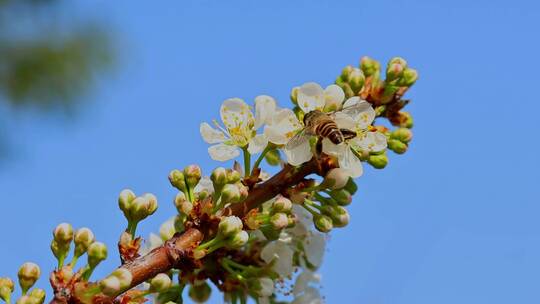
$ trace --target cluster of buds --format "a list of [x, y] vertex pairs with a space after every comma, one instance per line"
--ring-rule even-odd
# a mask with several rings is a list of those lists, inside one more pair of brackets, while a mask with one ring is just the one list
[[[38, 265], [30, 262], [26, 262], [20, 267], [18, 273], [18, 280], [21, 291], [21, 297], [17, 299], [16, 303], [21, 304], [41, 304], [44, 302], [46, 294], [43, 289], [35, 288], [30, 290], [35, 284], [41, 275], [41, 271]], [[11, 298], [15, 288], [15, 283], [9, 278], [5, 277], [0, 279], [0, 299], [9, 304], [11, 303]]]
[[215, 237], [200, 245], [199, 245], [195, 251], [195, 256], [199, 259], [216, 250], [223, 247], [230, 249], [238, 249], [245, 245], [248, 241], [249, 237], [248, 233], [243, 228], [243, 224], [241, 219], [235, 216], [226, 216], [221, 219]]
[[241, 181], [242, 176], [239, 171], [232, 169], [226, 169], [222, 167], [217, 167], [212, 173], [210, 177], [214, 188], [214, 193], [212, 199], [214, 203], [214, 211], [218, 211], [229, 204], [237, 203], [245, 199], [248, 194], [248, 189]]
[[269, 202], [263, 205], [262, 210], [254, 209], [245, 217], [246, 226], [251, 230], [255, 230], [259, 229], [268, 239], [276, 239], [281, 231], [282, 230], [294, 226], [295, 222], [295, 217], [292, 213], [292, 206], [293, 204], [290, 199], [281, 195], [279, 195]]
[[120, 194], [118, 200], [119, 206], [128, 222], [128, 227], [126, 231], [134, 237], [138, 223], [154, 213], [158, 207], [157, 199], [154, 195], [150, 193], [146, 193], [138, 197], [136, 196], [134, 192], [128, 189], [124, 189]]

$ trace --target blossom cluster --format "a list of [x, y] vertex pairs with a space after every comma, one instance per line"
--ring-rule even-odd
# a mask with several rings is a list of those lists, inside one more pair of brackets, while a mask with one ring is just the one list
[[[128, 224], [117, 243], [123, 265], [95, 284], [89, 281], [94, 269], [107, 257], [107, 249], [104, 244], [97, 242], [89, 229], [83, 227], [75, 232], [70, 224], [61, 224], [54, 230], [51, 249], [59, 264], [50, 277], [55, 296], [70, 294], [74, 303], [102, 303], [108, 298], [117, 298], [120, 303], [141, 303], [152, 294], [157, 303], [183, 303], [184, 288], [194, 302], [205, 302], [210, 296], [212, 283], [222, 292], [226, 301], [232, 303], [245, 303], [249, 297], [260, 303], [323, 303], [318, 287], [321, 278], [317, 271], [322, 262], [328, 233], [333, 229], [346, 227], [351, 219], [347, 208], [358, 188], [354, 179], [362, 176], [365, 162], [378, 170], [388, 165], [388, 149], [400, 155], [407, 151], [411, 139], [412, 115], [402, 110], [410, 101], [402, 98], [418, 77], [404, 59], [397, 57], [390, 60], [385, 71], [381, 71], [380, 63], [365, 56], [358, 67], [346, 66], [334, 83], [324, 86], [310, 81], [292, 89], [290, 108], [268, 95], [257, 96], [251, 106], [239, 97], [224, 100], [219, 111], [221, 122], [203, 123], [199, 127], [203, 140], [209, 144], [208, 153], [213, 160], [224, 162], [234, 161], [230, 168], [218, 167], [205, 176], [199, 166], [191, 165], [170, 172], [169, 181], [177, 191], [173, 200], [177, 213], [160, 227], [159, 234], [151, 234], [145, 242], [137, 233], [138, 224], [158, 210], [158, 199], [152, 194], [137, 195], [129, 188], [120, 192], [118, 204]], [[42, 304], [44, 299], [39, 290], [27, 291], [38, 280], [28, 265], [18, 278], [22, 289], [21, 304]], [[140, 270], [149, 260], [166, 251], [162, 265], [167, 268], [157, 275], [152, 268]], [[14, 284], [9, 278], [0, 278], [0, 298], [9, 303]], [[176, 249], [174, 241], [193, 230], [201, 237], [190, 244]], [[75, 272], [76, 262], [84, 253], [88, 255], [87, 263]], [[282, 168], [274, 175], [262, 170], [273, 171], [272, 167]], [[72, 251], [72, 262], [65, 262]], [[150, 274], [141, 280], [141, 272]]]

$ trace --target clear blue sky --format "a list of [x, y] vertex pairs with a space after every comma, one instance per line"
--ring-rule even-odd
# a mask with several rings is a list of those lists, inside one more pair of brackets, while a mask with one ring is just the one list
[[[399, 303], [539, 303], [540, 245], [540, 223], [539, 98], [540, 4], [535, 1], [435, 1], [197, 1], [171, 1], [140, 6], [132, 1], [85, 1], [72, 8], [73, 14], [101, 16], [118, 39], [120, 59], [116, 73], [103, 78], [76, 119], [44, 118], [31, 112], [10, 118], [12, 140], [18, 155], [0, 168], [1, 211], [0, 216], [0, 275], [15, 276], [18, 266], [29, 259], [38, 263], [48, 272], [55, 262], [48, 250], [52, 228], [62, 220], [91, 228], [113, 251], [118, 237], [125, 224], [116, 203], [117, 194], [125, 187], [156, 194], [162, 205], [153, 218], [141, 224], [145, 235], [173, 214], [173, 189], [168, 185], [167, 174], [171, 170], [197, 161], [208, 171], [217, 164], [206, 155], [207, 145], [199, 138], [198, 123], [218, 116], [218, 107], [225, 98], [237, 96], [251, 101], [257, 94], [269, 94], [286, 104], [291, 87], [311, 80], [329, 85], [343, 66], [357, 63], [361, 56], [369, 55], [383, 61], [399, 54], [420, 71], [420, 80], [408, 96], [414, 100], [409, 109], [415, 117], [414, 140], [405, 156], [391, 155], [390, 165], [383, 171], [369, 169], [359, 181], [360, 189], [351, 207], [352, 223], [345, 229], [333, 231], [323, 268], [323, 291], [328, 303], [394, 304]], [[98, 274], [119, 263], [115, 252]], [[43, 276], [39, 286], [48, 286]]]

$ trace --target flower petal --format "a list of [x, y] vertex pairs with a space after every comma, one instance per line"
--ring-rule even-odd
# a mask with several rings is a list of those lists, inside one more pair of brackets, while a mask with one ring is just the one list
[[387, 148], [387, 140], [385, 135], [380, 132], [367, 132], [363, 138], [355, 140], [355, 144], [362, 150], [372, 152], [379, 152]]
[[325, 248], [326, 240], [323, 234], [314, 232], [311, 232], [311, 237], [307, 238], [304, 243], [304, 248], [306, 256], [309, 262], [315, 266], [315, 267], [319, 267], [321, 264], [323, 259]]
[[327, 112], [331, 111], [335, 111], [341, 108], [342, 103], [345, 98], [345, 94], [342, 88], [337, 85], [334, 84], [329, 86], [324, 90], [325, 102], [324, 110]]
[[283, 151], [287, 158], [288, 163], [294, 166], [300, 165], [310, 160], [313, 156], [309, 142], [308, 141], [289, 149], [286, 145]]
[[268, 143], [268, 137], [263, 134], [259, 134], [250, 140], [248, 147], [248, 151], [250, 154], [254, 154], [262, 152], [266, 147]]
[[347, 148], [347, 145], [343, 144], [336, 145], [329, 140], [330, 139], [324, 138], [322, 142], [322, 151], [326, 154], [334, 156], [336, 156], [340, 155], [344, 153], [346, 148]]
[[244, 128], [250, 126], [253, 122], [253, 115], [249, 107], [242, 99], [236, 98], [232, 98], [224, 101], [222, 105], [220, 110], [221, 118], [226, 128], [230, 130], [240, 127]]
[[232, 146], [224, 144], [216, 144], [218, 145], [209, 146], [208, 151], [210, 155], [213, 160], [222, 161], [226, 161], [237, 157], [241, 154], [239, 150], [236, 146]]
[[293, 295], [297, 296], [298, 295], [305, 292], [308, 287], [311, 283], [319, 283], [321, 279], [320, 275], [311, 271], [307, 269], [305, 269], [296, 279], [293, 289]]
[[342, 113], [349, 115], [357, 124], [357, 128], [362, 129], [366, 129], [373, 121], [376, 115], [374, 110], [371, 105], [367, 101], [363, 100], [356, 96], [350, 98], [344, 103]]
[[194, 191], [197, 192], [205, 191], [211, 194], [215, 192], [214, 191], [213, 183], [208, 176], [205, 176], [200, 179], [199, 183], [195, 186]]
[[352, 151], [348, 145], [346, 150], [345, 148], [344, 153], [339, 154], [338, 157], [339, 166], [344, 169], [347, 170], [351, 177], [355, 178], [359, 177], [363, 174], [363, 170], [361, 162]]
[[260, 255], [263, 260], [267, 263], [273, 262], [271, 260], [277, 259], [272, 269], [281, 276], [284, 277], [291, 275], [294, 269], [293, 264], [293, 257], [294, 253], [287, 243], [278, 240], [269, 243], [263, 248]]
[[283, 145], [287, 143], [302, 127], [301, 123], [297, 118], [293, 111], [289, 109], [282, 109], [275, 112], [271, 120], [270, 124], [265, 127], [264, 133], [267, 137], [269, 141], [275, 144], [279, 145]]
[[310, 82], [302, 85], [299, 89], [297, 95], [298, 106], [299, 106], [305, 114], [316, 109], [322, 110], [325, 104], [324, 92], [321, 86], [314, 82]]
[[224, 141], [225, 141], [226, 137], [224, 133], [221, 131], [213, 128], [207, 123], [205, 122], [200, 124], [200, 133], [203, 138], [204, 141], [210, 144], [220, 143]]
[[276, 103], [275, 99], [270, 96], [264, 95], [260, 95], [255, 98], [255, 129], [257, 129], [264, 124], [269, 124], [276, 109]]

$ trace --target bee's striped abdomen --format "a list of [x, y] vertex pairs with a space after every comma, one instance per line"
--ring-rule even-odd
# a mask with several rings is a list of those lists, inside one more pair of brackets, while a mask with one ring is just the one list
[[316, 134], [324, 138], [328, 138], [332, 143], [337, 144], [341, 144], [344, 140], [344, 139], [343, 135], [335, 122], [331, 120], [326, 120], [328, 121], [321, 122], [318, 126], [317, 124], [316, 131], [315, 129]]

